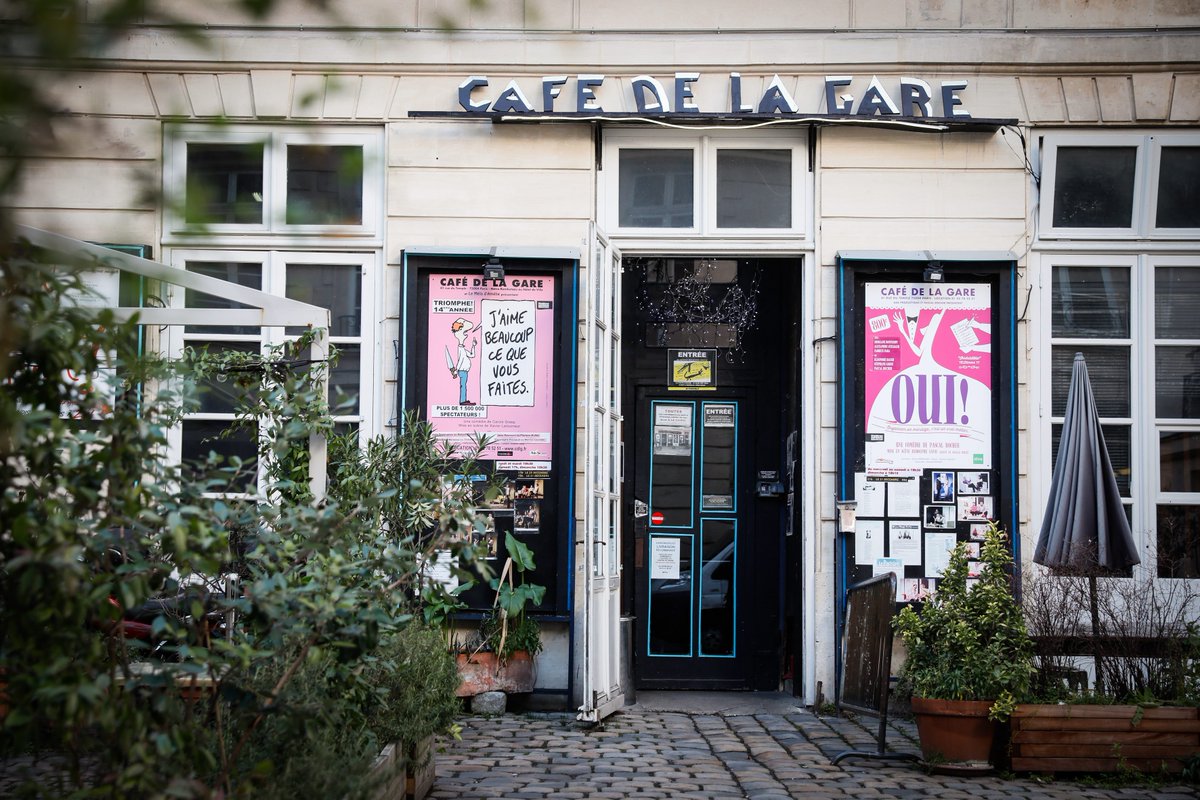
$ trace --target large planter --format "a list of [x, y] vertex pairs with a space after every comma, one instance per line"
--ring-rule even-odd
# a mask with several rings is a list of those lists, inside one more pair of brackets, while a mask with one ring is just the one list
[[959, 769], [978, 770], [987, 769], [997, 726], [988, 716], [993, 701], [928, 699], [913, 696], [911, 706], [918, 730], [923, 758], [931, 764], [952, 766]]
[[1145, 708], [1134, 705], [1074, 705], [1020, 704], [1012, 716], [1012, 769], [1019, 771], [1044, 772], [1111, 772], [1126, 768], [1150, 772], [1180, 772], [1186, 760], [1200, 752], [1200, 709], [1169, 707]]
[[470, 654], [459, 653], [456, 657], [461, 682], [456, 694], [460, 697], [469, 697], [489, 691], [501, 691], [507, 694], [526, 693], [533, 691], [536, 674], [534, 660], [527, 651], [516, 651], [504, 662], [500, 662], [495, 653], [483, 652]]
[[371, 775], [378, 783], [371, 796], [372, 800], [405, 800], [406, 766], [402, 744], [393, 743], [387, 745], [376, 758], [370, 769]]
[[405, 792], [407, 800], [424, 800], [431, 789], [435, 778], [434, 756], [433, 749], [433, 737], [429, 736], [415, 745], [409, 754], [407, 761], [407, 775]]

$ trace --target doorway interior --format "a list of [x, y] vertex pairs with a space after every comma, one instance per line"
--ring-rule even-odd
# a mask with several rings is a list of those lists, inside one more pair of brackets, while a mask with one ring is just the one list
[[623, 374], [624, 458], [622, 609], [632, 619], [634, 684], [641, 689], [778, 690], [800, 667], [802, 573], [799, 519], [801, 344], [801, 284], [803, 260], [799, 257], [625, 256], [623, 263]]

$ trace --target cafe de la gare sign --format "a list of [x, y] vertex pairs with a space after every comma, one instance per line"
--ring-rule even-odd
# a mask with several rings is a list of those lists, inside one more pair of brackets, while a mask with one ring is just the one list
[[[851, 90], [855, 76], [824, 76], [823, 88], [824, 110], [810, 112], [832, 115], [867, 117], [911, 117], [971, 119], [959, 95], [969, 86], [966, 80], [942, 80], [936, 89], [929, 81], [913, 77], [902, 77], [886, 83], [873, 75], [866, 89], [857, 94]], [[673, 79], [665, 82], [648, 75], [617, 79], [628, 84], [622, 89], [631, 93], [637, 113], [651, 115], [716, 113], [738, 115], [798, 115], [803, 113], [782, 79], [775, 74], [758, 97], [744, 96], [741, 73], [733, 72], [719, 79], [728, 81], [729, 107], [724, 109], [700, 109], [694, 92], [702, 77], [698, 72], [676, 72]], [[517, 79], [512, 80], [497, 93], [489, 95], [490, 82], [488, 76], [469, 76], [458, 86], [458, 103], [465, 112], [484, 114], [599, 114], [606, 113], [597, 95], [607, 78], [599, 74], [545, 76], [540, 79], [540, 109], [536, 109]], [[713, 75], [704, 80], [718, 80]]]

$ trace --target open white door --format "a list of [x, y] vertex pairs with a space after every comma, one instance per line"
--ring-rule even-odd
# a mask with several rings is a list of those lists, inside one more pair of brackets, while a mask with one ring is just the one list
[[620, 520], [622, 476], [620, 370], [621, 346], [621, 254], [597, 231], [587, 281], [583, 336], [586, 342], [587, 397], [581, 406], [586, 408], [587, 450], [587, 506], [583, 515], [587, 541], [584, 573], [579, 578], [585, 582], [583, 701], [577, 718], [595, 723], [625, 704], [620, 673], [622, 658], [620, 618]]

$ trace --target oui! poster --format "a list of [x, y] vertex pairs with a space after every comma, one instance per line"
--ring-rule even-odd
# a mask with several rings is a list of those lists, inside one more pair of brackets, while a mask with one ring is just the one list
[[865, 427], [866, 467], [867, 475], [915, 475], [927, 468], [949, 469], [960, 468], [988, 469], [992, 467], [992, 309], [990, 284], [867, 283], [865, 287]]
[[435, 273], [428, 276], [429, 295], [426, 414], [438, 438], [454, 445], [460, 452], [471, 447], [477, 434], [487, 434], [492, 442], [480, 457], [508, 463], [513, 468], [550, 468], [553, 423], [552, 412], [555, 276], [510, 276], [503, 280], [486, 280], [477, 274]]

